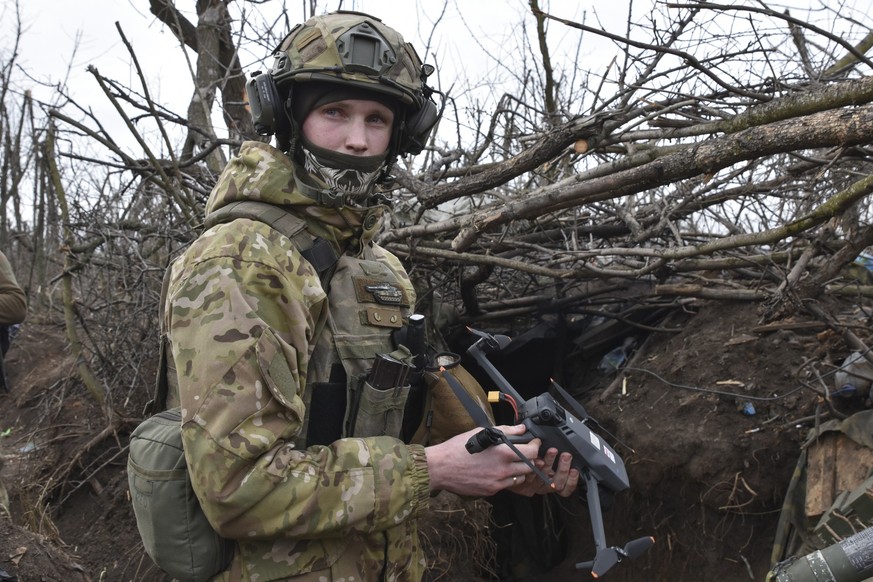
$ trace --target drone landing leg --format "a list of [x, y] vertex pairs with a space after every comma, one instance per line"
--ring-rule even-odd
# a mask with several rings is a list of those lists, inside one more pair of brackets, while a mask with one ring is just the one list
[[613, 547], [607, 547], [604, 530], [603, 520], [597, 481], [589, 471], [584, 471], [584, 477], [586, 481], [587, 489], [586, 493], [592, 531], [595, 541], [596, 552], [594, 560], [575, 564], [577, 570], [590, 570], [593, 578], [599, 578], [625, 558], [633, 559], [645, 554], [655, 541], [653, 537], [647, 536], [628, 542], [623, 548]]
[[607, 547], [598, 487], [598, 483], [589, 470], [583, 471], [587, 486], [586, 493], [592, 531], [595, 541], [595, 546], [598, 551]]

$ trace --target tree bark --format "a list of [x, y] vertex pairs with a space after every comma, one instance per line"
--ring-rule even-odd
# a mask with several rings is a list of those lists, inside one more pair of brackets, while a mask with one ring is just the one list
[[[841, 147], [870, 143], [873, 139], [873, 106], [865, 105], [856, 108], [826, 111], [796, 119], [789, 119], [747, 129], [734, 134], [716, 137], [684, 147], [682, 151], [661, 157], [653, 152], [651, 161], [641, 166], [582, 183], [545, 187], [502, 205], [440, 222], [397, 229], [386, 234], [383, 240], [389, 241], [460, 230], [452, 246], [458, 252], [469, 249], [481, 233], [516, 220], [536, 217], [545, 213], [638, 193], [689, 178], [711, 175], [736, 163], [761, 157], [808, 148]], [[786, 236], [808, 227], [797, 224], [786, 229]], [[866, 188], [861, 197], [870, 192]]]

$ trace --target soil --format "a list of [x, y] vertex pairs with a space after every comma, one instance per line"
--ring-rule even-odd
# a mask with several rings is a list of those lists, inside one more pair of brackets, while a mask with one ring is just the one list
[[[839, 363], [848, 353], [839, 335], [814, 326], [768, 331], [761, 328], [755, 304], [697, 302], [657, 323], [664, 331], [642, 334], [631, 328], [638, 343], [621, 375], [596, 368], [607, 348], [622, 344], [623, 336], [595, 351], [579, 350], [565, 359], [559, 380], [606, 430], [597, 431], [613, 444], [626, 463], [631, 489], [604, 497], [604, 519], [608, 544], [621, 546], [629, 540], [652, 534], [657, 542], [643, 557], [617, 565], [608, 575], [609, 581], [694, 580], [744, 581], [766, 579], [780, 506], [806, 433], [816, 415], [826, 419], [829, 409], [818, 395], [806, 387], [812, 361]], [[129, 411], [111, 428], [77, 380], [61, 325], [26, 324], [6, 358], [11, 393], [0, 395], [0, 497], [0, 581], [165, 581], [142, 550], [129, 502], [125, 467], [127, 438], [139, 415]], [[574, 565], [594, 557], [587, 505], [582, 497], [521, 499], [506, 496], [470, 502], [443, 493], [432, 500], [434, 510], [420, 527], [431, 564], [428, 580], [583, 580], [591, 576]], [[834, 403], [844, 414], [865, 406], [864, 402]], [[127, 411], [141, 410], [142, 401], [115, 404]], [[142, 402], [151, 388], [143, 382]]]

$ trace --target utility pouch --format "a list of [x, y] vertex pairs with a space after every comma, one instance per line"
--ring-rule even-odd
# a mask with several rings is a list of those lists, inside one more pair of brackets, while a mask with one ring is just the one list
[[228, 567], [233, 557], [235, 543], [221, 537], [213, 530], [201, 508], [192, 488], [183, 451], [181, 437], [181, 417], [179, 408], [173, 408], [148, 417], [131, 434], [128, 462], [128, 480], [137, 526], [147, 553], [159, 568], [180, 582], [205, 582]]
[[374, 360], [374, 364], [368, 376], [370, 384], [377, 390], [388, 390], [398, 386], [403, 386], [409, 384], [408, 378], [412, 370], [411, 366], [387, 354], [377, 354]]
[[[478, 427], [449, 385], [441, 371], [429, 371], [424, 374], [424, 381], [427, 387], [427, 400], [423, 422], [418, 427], [410, 442], [426, 446], [438, 444], [458, 434]], [[461, 364], [451, 368], [451, 372], [471, 398], [478, 404], [493, 423], [493, 414], [484, 389], [475, 378]]]
[[406, 403], [410, 393], [410, 382], [414, 373], [414, 367], [402, 360], [410, 360], [408, 349], [401, 348], [390, 354], [377, 354], [374, 364], [369, 373], [360, 378], [355, 393], [355, 402], [352, 429], [349, 434], [354, 437], [365, 437], [387, 435], [396, 437], [400, 435]]
[[372, 386], [368, 381], [364, 380], [360, 387], [360, 398], [352, 437], [366, 437], [386, 435], [391, 436], [399, 436], [401, 430], [403, 413], [410, 389], [409, 385], [395, 387], [391, 389], [378, 389]]

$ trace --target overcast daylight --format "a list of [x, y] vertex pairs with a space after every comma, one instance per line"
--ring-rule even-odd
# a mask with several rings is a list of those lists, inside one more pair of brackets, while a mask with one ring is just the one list
[[873, 0], [353, 0], [0, 0], [0, 582], [560, 582], [599, 578], [618, 582], [855, 582], [873, 575]]
[[[162, 22], [149, 11], [148, 1], [85, 0], [73, 3], [54, 0], [34, 0], [18, 4], [22, 26], [17, 62], [27, 78], [20, 77], [19, 87], [32, 90], [35, 97], [47, 104], [58, 103], [58, 87], [78, 104], [100, 114], [103, 122], [111, 126], [118, 122], [108, 101], [99, 98], [99, 87], [87, 68], [92, 67], [105, 77], [129, 84], [139, 84], [134, 55], [153, 98], [171, 111], [184, 111], [193, 93], [193, 79], [197, 57], [190, 49], [184, 50]], [[504, 78], [517, 66], [524, 48], [521, 39], [532, 34], [531, 23], [524, 20], [528, 9], [524, 1], [462, 3], [452, 0], [444, 3], [389, 0], [362, 0], [355, 2], [319, 2], [316, 12], [338, 8], [370, 12], [401, 32], [423, 52], [422, 59], [437, 67], [437, 86], [456, 91], [480, 91]], [[254, 28], [271, 31], [274, 42], [285, 34], [290, 23], [300, 20], [310, 3], [231, 3], [235, 17], [251, 21]], [[555, 3], [552, 8], [563, 17], [624, 30], [627, 14], [627, 3], [599, 1], [584, 5], [568, 1]], [[593, 36], [591, 44], [579, 44], [578, 33], [556, 27], [554, 49], [560, 58], [595, 60], [606, 66], [617, 50]], [[243, 73], [250, 74], [268, 67], [272, 47], [251, 39], [240, 38], [239, 55]], [[5, 6], [4, 26], [13, 25], [13, 2]], [[181, 13], [196, 21], [193, 1], [189, 7], [180, 6]]]

